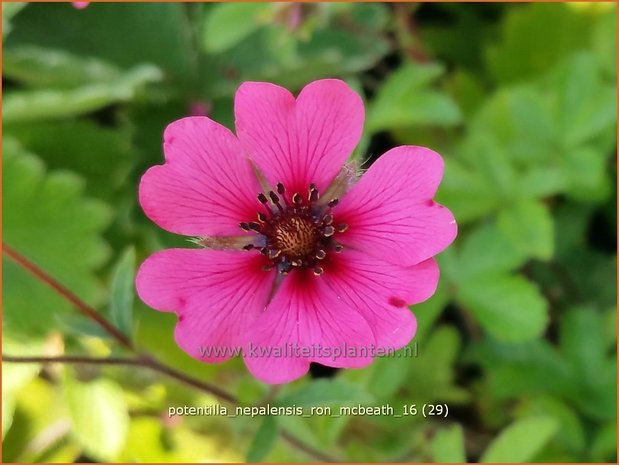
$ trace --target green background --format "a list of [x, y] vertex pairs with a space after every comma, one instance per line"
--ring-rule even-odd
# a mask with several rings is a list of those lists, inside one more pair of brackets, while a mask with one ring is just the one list
[[[225, 389], [246, 406], [268, 400], [282, 406], [392, 405], [397, 412], [405, 405], [448, 404], [448, 417], [369, 417], [167, 417], [168, 406], [204, 406], [217, 399], [150, 370], [124, 366], [2, 364], [3, 461], [316, 461], [308, 447], [348, 461], [616, 461], [616, 8], [614, 4], [271, 4], [93, 4], [80, 11], [67, 4], [3, 4], [3, 241], [43, 268], [94, 307], [143, 350], [188, 375]], [[437, 294], [413, 309], [419, 321], [415, 358], [382, 358], [363, 370], [313, 369], [312, 374], [274, 391], [251, 377], [239, 359], [215, 367], [192, 360], [173, 344], [174, 316], [148, 310], [133, 294], [134, 269], [150, 252], [174, 246], [191, 247], [187, 239], [166, 233], [146, 219], [136, 201], [137, 180], [147, 167], [162, 162], [161, 135], [166, 124], [189, 113], [192, 105], [202, 105], [213, 119], [233, 128], [233, 92], [243, 80], [270, 80], [296, 92], [311, 79], [341, 77], [364, 96], [367, 116], [363, 140], [352, 156], [366, 165], [393, 145], [427, 145], [444, 155], [447, 170], [437, 198], [454, 212], [461, 230], [455, 243], [438, 257], [442, 276]], [[15, 356], [77, 354], [99, 357], [129, 355], [104, 332], [4, 255], [3, 260], [3, 353]]]

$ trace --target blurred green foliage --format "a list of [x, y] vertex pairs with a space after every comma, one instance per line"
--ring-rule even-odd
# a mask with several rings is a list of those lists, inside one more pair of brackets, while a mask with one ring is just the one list
[[[167, 417], [169, 406], [212, 404], [217, 399], [146, 370], [116, 366], [69, 366], [3, 363], [2, 426], [4, 461], [305, 461], [313, 458], [281, 437], [283, 431], [312, 447], [348, 461], [438, 461], [443, 462], [616, 461], [616, 6], [612, 4], [465, 4], [105, 3], [78, 10], [67, 4], [3, 4], [3, 241], [45, 269], [122, 330], [143, 350], [193, 377], [222, 386], [247, 406], [271, 396], [274, 406], [392, 405], [400, 413], [403, 405], [449, 404], [449, 417], [389, 416], [329, 417]], [[233, 128], [233, 92], [243, 80], [268, 80], [298, 91], [306, 82], [323, 77], [341, 77], [365, 96], [367, 116], [364, 138], [353, 156], [368, 162], [397, 144], [428, 145], [445, 156], [446, 173], [437, 198], [454, 212], [461, 230], [456, 243], [439, 257], [442, 275], [437, 294], [414, 308], [420, 326], [412, 346], [420, 357], [381, 358], [367, 369], [338, 371], [332, 379], [304, 378], [273, 392], [250, 376], [239, 359], [220, 366], [204, 365], [186, 356], [173, 342], [174, 316], [151, 311], [133, 296], [134, 268], [151, 252], [170, 246], [190, 247], [186, 240], [160, 230], [144, 217], [136, 201], [136, 183], [146, 167], [161, 162], [162, 128], [199, 104], [216, 120]], [[3, 256], [3, 352], [11, 355], [74, 354], [109, 356], [124, 352], [100, 328], [77, 314], [63, 299]]]

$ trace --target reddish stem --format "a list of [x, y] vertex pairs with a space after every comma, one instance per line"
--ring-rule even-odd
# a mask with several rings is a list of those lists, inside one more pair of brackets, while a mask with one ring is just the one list
[[14, 249], [3, 242], [2, 245], [3, 251], [9, 258], [43, 282], [72, 304], [78, 311], [88, 318], [94, 321], [122, 345], [128, 349], [133, 351], [134, 347], [130, 339], [114, 326], [106, 320], [93, 308], [87, 304], [76, 295], [59, 282]]

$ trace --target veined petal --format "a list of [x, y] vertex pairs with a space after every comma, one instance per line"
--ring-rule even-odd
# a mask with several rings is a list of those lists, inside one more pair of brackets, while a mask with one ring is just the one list
[[353, 309], [362, 315], [372, 330], [376, 340], [376, 347], [386, 351], [399, 349], [409, 343], [415, 334], [417, 325], [414, 314], [409, 310], [408, 306], [424, 301], [434, 294], [438, 283], [439, 270], [435, 261], [431, 259], [410, 267], [401, 267], [354, 250], [347, 249], [340, 254], [329, 257], [329, 263], [325, 267], [325, 285], [343, 306]]
[[253, 321], [264, 309], [273, 286], [274, 274], [262, 271], [265, 260], [262, 255], [238, 252], [197, 249], [168, 249], [154, 254], [141, 265], [136, 278], [136, 286], [139, 296], [147, 305], [162, 311], [175, 311], [179, 317], [175, 332], [176, 343], [191, 356], [202, 361], [214, 363], [221, 362], [233, 356], [235, 348], [241, 348], [245, 335]]
[[426, 147], [403, 146], [390, 150], [381, 156], [352, 188], [333, 211], [338, 221], [349, 225], [348, 230], [336, 238], [343, 244], [401, 266], [410, 266], [424, 261], [445, 249], [456, 237], [457, 227], [454, 217], [448, 209], [432, 200], [443, 174], [443, 162], [441, 156]]
[[270, 83], [254, 82], [243, 83], [235, 95], [236, 132], [241, 142], [272, 186], [279, 182], [283, 182], [291, 196], [293, 192], [306, 193], [310, 184], [314, 183], [323, 193], [338, 173], [360, 139], [364, 118], [364, 109], [362, 100], [345, 82], [334, 79], [326, 79], [310, 83], [301, 92], [296, 100], [288, 90]]
[[375, 338], [371, 329], [360, 313], [342, 304], [328, 286], [323, 276], [315, 276], [309, 269], [297, 269], [285, 278], [265, 312], [255, 321], [244, 350], [244, 360], [251, 373], [259, 379], [272, 384], [288, 382], [302, 376], [308, 371], [310, 362], [318, 362], [324, 365], [336, 367], [364, 367], [372, 361], [371, 351], [375, 344]]
[[165, 164], [152, 167], [142, 177], [139, 188], [139, 198], [141, 206], [149, 218], [163, 228], [178, 234], [198, 236], [229, 236], [242, 234], [238, 224], [255, 218], [258, 205], [256, 198], [261, 188], [250, 163], [236, 138], [229, 130], [206, 117], [188, 117], [173, 122], [165, 129], [164, 140]]

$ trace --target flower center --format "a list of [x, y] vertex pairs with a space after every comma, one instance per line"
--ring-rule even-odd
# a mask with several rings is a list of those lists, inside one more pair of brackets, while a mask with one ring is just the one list
[[331, 209], [337, 205], [339, 199], [332, 199], [326, 204], [318, 204], [319, 193], [314, 184], [310, 185], [306, 198], [295, 192], [290, 201], [286, 198], [284, 184], [278, 183], [277, 192], [271, 191], [266, 195], [262, 192], [256, 197], [265, 209], [257, 213], [257, 221], [240, 223], [240, 227], [245, 231], [257, 232], [256, 243], [245, 246], [246, 250], [257, 249], [270, 260], [271, 264], [264, 267], [266, 272], [275, 268], [283, 275], [288, 274], [293, 267], [311, 267], [316, 275], [321, 275], [324, 271], [319, 262], [325, 259], [328, 251], [342, 252], [343, 247], [334, 240], [335, 233], [343, 233], [349, 227], [345, 224], [334, 225], [334, 219]]

